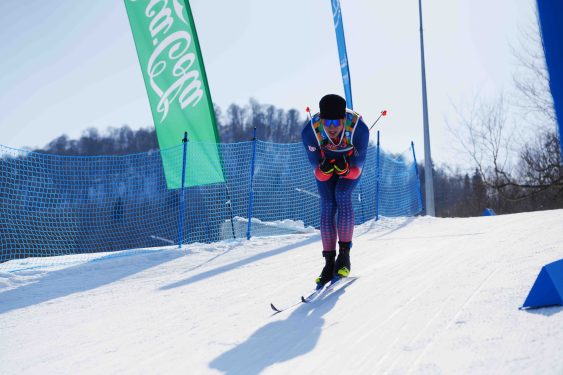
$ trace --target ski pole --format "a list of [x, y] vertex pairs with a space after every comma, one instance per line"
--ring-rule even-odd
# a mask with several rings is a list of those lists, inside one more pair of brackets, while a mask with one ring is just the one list
[[312, 124], [312, 116], [310, 110], [310, 109], [307, 105], [306, 110], [306, 111], [309, 117], [309, 119], [311, 122]]
[[379, 116], [372, 125], [369, 129], [370, 132], [371, 130], [379, 120], [382, 116], [386, 116], [387, 114], [387, 110], [383, 110], [383, 112], [382, 110]]

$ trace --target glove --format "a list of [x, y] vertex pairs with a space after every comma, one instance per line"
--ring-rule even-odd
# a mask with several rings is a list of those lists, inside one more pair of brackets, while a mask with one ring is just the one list
[[334, 163], [334, 170], [337, 175], [342, 176], [346, 176], [349, 172], [349, 164], [346, 159], [345, 155], [341, 156], [343, 157], [337, 159]]
[[323, 158], [319, 164], [319, 169], [323, 174], [328, 175], [332, 174], [334, 170], [334, 164], [335, 160], [333, 159], [329, 159]]

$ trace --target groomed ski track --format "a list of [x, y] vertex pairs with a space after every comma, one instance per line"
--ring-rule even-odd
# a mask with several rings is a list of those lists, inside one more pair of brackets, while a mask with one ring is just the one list
[[300, 296], [310, 292], [322, 262], [319, 233], [291, 235], [188, 246], [186, 252], [171, 248], [153, 253], [63, 267], [39, 269], [0, 274], [0, 372], [4, 374], [326, 374], [563, 374], [563, 307], [554, 307], [529, 311], [519, 311], [542, 265], [563, 258], [563, 210], [461, 219], [416, 218], [383, 220], [357, 227], [352, 252], [352, 273], [360, 279], [322, 299], [272, 316], [270, 301], [285, 307], [299, 301]]

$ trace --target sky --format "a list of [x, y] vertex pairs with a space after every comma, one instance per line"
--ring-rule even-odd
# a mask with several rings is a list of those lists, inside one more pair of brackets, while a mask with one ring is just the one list
[[[39, 1], [2, 0], [0, 8], [0, 144], [16, 148], [42, 147], [63, 133], [77, 139], [86, 128], [94, 127], [101, 131], [126, 124], [135, 129], [154, 126], [124, 3], [117, 0], [73, 0]], [[230, 104], [246, 105], [250, 98], [285, 109], [296, 108], [305, 117], [305, 107], [310, 106], [314, 112], [322, 95], [329, 93], [344, 94], [329, 0], [289, 0], [285, 1], [243, 0], [236, 1], [192, 0], [191, 4], [213, 101], [225, 111]], [[432, 157], [436, 163], [463, 163], [466, 157], [459, 154], [455, 138], [447, 129], [446, 122], [455, 125], [456, 113], [454, 107], [469, 105], [476, 95], [484, 98], [513, 92], [513, 77], [518, 65], [510, 46], [518, 46], [522, 38], [519, 28], [537, 28], [534, 0], [483, 0], [449, 1], [425, 0], [423, 7], [426, 68]], [[404, 152], [414, 140], [418, 158], [424, 159], [423, 143], [418, 0], [379, 1], [369, 0], [341, 0], [355, 110], [371, 125], [383, 109], [388, 110], [388, 116], [378, 123], [383, 148], [392, 152]]]

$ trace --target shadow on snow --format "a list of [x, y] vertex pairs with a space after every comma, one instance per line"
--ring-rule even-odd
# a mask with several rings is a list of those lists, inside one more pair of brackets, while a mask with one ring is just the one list
[[[159, 289], [163, 290], [167, 290], [187, 285], [201, 281], [249, 264], [270, 257], [298, 248], [311, 243], [318, 242], [320, 237], [319, 235], [315, 235], [310, 238], [303, 240], [299, 242], [261, 253], [252, 256], [214, 269], [204, 272], [162, 287]], [[192, 270], [200, 267], [202, 265], [192, 268]]]
[[525, 312], [537, 315], [543, 315], [548, 317], [554, 315], [563, 311], [563, 306], [560, 306], [557, 305], [553, 306], [548, 306], [535, 308], [523, 309]]
[[47, 271], [46, 275], [28, 284], [0, 293], [0, 314], [46, 302], [51, 300], [94, 289], [106, 285], [164, 263], [172, 261], [177, 258], [183, 256], [180, 251], [164, 251], [156, 254], [146, 254], [133, 257], [119, 257], [98, 262], [90, 262], [55, 271]]
[[322, 300], [309, 304], [302, 304], [285, 320], [272, 322], [260, 328], [245, 341], [216, 358], [208, 366], [223, 372], [227, 375], [243, 374], [248, 375], [258, 375], [265, 369], [277, 363], [282, 363], [306, 354], [314, 349], [318, 342], [325, 322], [323, 316], [333, 308], [341, 295], [345, 292], [345, 288], [353, 283], [351, 282], [327, 296]]

